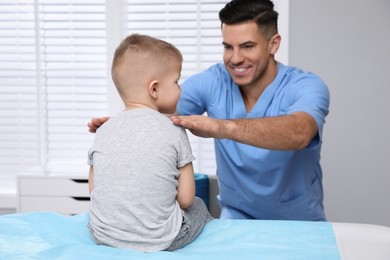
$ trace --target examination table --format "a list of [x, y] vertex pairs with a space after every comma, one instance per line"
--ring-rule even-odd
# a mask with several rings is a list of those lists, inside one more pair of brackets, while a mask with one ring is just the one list
[[293, 221], [239, 220], [224, 220], [216, 219], [208, 223], [194, 242], [179, 250], [172, 252], [164, 252], [144, 253], [126, 249], [120, 249], [95, 244], [91, 238], [87, 226], [89, 216], [87, 212], [71, 216], [62, 215], [52, 212], [30, 212], [28, 213], [12, 214], [0, 216], [0, 259], [102, 259], [200, 259], [204, 260], [215, 259], [272, 259], [299, 259], [318, 260], [322, 259], [381, 260], [390, 260], [390, 228], [376, 225], [343, 223]]

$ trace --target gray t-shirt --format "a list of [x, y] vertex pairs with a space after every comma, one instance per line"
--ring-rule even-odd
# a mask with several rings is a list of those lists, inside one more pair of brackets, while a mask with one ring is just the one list
[[187, 134], [183, 128], [174, 125], [169, 118], [152, 109], [135, 109], [122, 112], [113, 117], [97, 130], [94, 144], [88, 153], [89, 157], [88, 163], [94, 167], [94, 189], [91, 195], [90, 220], [90, 229], [95, 239], [101, 243], [116, 247], [127, 248], [147, 252], [163, 250], [168, 248], [179, 232], [182, 222], [181, 210], [176, 199], [179, 172], [178, 168], [182, 167], [195, 159], [191, 151]]

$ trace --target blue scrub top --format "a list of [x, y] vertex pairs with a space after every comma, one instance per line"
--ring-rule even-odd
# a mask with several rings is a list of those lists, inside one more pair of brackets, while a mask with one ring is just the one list
[[218, 198], [221, 205], [230, 207], [242, 212], [255, 219], [321, 220], [325, 220], [323, 205], [322, 170], [320, 164], [320, 156], [322, 132], [329, 105], [329, 91], [324, 82], [316, 75], [278, 63], [278, 72], [276, 78], [265, 90], [251, 111], [247, 112], [238, 86], [231, 79], [223, 64], [215, 64], [207, 70], [189, 78], [182, 84], [182, 92], [177, 109], [180, 115], [190, 115], [207, 113], [209, 117], [220, 119], [251, 118], [268, 117], [284, 115], [299, 111], [307, 112], [314, 118], [318, 126], [318, 134], [305, 149], [292, 151], [280, 151], [268, 150], [236, 142], [226, 139], [215, 139], [215, 147], [218, 177], [220, 193]]

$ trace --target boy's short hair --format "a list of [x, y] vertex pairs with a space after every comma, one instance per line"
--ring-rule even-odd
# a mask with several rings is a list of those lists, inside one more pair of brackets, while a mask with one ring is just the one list
[[168, 67], [170, 63], [175, 62], [182, 63], [183, 59], [181, 52], [172, 44], [167, 42], [147, 35], [137, 34], [131, 34], [124, 39], [117, 48], [114, 54], [111, 71], [112, 77], [115, 85], [119, 85], [118, 79], [119, 67], [126, 56], [130, 52], [132, 56], [131, 58], [138, 59], [139, 61], [137, 65], [141, 66], [145, 64], [142, 63], [147, 63], [152, 61], [156, 63], [160, 62]]

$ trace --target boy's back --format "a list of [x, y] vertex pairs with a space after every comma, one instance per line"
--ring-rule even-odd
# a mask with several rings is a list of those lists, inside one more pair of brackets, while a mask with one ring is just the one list
[[179, 174], [177, 169], [194, 160], [186, 133], [183, 128], [175, 126], [167, 117], [152, 109], [134, 109], [122, 112], [112, 118], [97, 132], [94, 144], [89, 152], [89, 159], [94, 168], [94, 188], [91, 194], [91, 228], [95, 238], [100, 242], [117, 247], [124, 247], [144, 251], [153, 251], [162, 250], [169, 246], [179, 232], [182, 222], [182, 213], [176, 198], [177, 178]]

